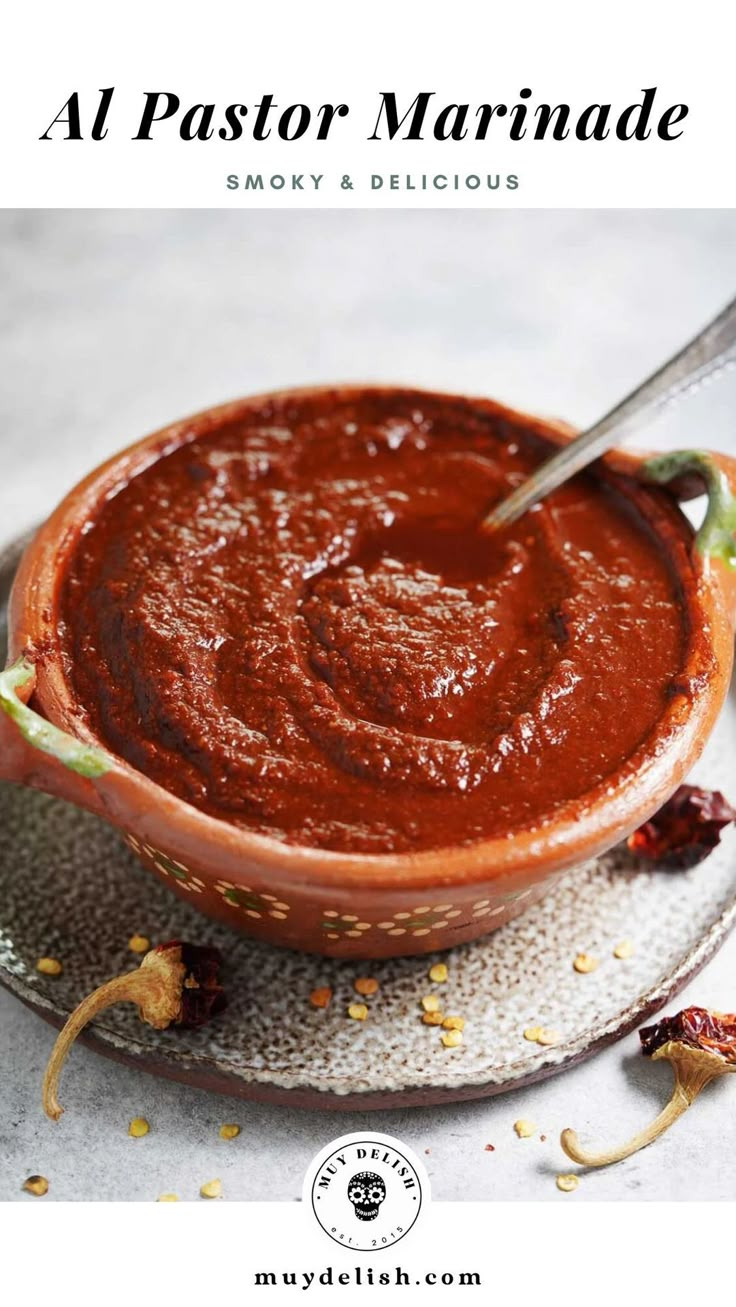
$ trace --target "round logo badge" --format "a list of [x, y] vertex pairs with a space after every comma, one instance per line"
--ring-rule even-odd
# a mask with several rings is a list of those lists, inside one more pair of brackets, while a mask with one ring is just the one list
[[373, 1133], [347, 1135], [332, 1142], [313, 1160], [305, 1179], [303, 1202], [309, 1203], [320, 1226], [336, 1242], [353, 1250], [371, 1252], [392, 1246], [405, 1236], [417, 1221], [423, 1202], [429, 1200], [429, 1186], [427, 1176], [418, 1160], [406, 1146], [393, 1137]]

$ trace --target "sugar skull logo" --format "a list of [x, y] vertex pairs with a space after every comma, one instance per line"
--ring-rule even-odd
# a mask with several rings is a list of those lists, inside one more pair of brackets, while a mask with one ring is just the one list
[[386, 1186], [381, 1176], [374, 1172], [362, 1171], [353, 1176], [348, 1185], [348, 1197], [354, 1208], [357, 1219], [363, 1221], [374, 1220], [378, 1215], [380, 1205], [386, 1199]]
[[332, 1141], [312, 1161], [304, 1179], [303, 1198], [324, 1234], [344, 1248], [372, 1255], [381, 1249], [388, 1249], [405, 1237], [414, 1227], [424, 1203], [430, 1196], [428, 1179], [422, 1163], [402, 1142], [390, 1136], [371, 1132], [346, 1135]]

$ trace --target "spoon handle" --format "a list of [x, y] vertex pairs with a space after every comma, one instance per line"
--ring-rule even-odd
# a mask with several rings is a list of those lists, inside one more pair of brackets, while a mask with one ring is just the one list
[[482, 523], [483, 529], [490, 531], [514, 521], [534, 504], [649, 420], [654, 412], [697, 389], [708, 379], [714, 378], [736, 362], [736, 298], [695, 337], [593, 426], [583, 432], [545, 462], [515, 490], [489, 513]]

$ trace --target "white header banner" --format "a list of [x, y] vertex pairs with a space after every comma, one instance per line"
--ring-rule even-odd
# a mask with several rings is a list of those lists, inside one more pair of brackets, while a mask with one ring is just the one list
[[42, 3], [12, 6], [5, 19], [3, 206], [19, 207], [731, 207], [736, 201], [731, 155], [732, 7], [726, 0], [646, 5], [623, 0], [608, 10], [571, 0], [510, 6], [472, 1], [458, 8], [431, 0], [358, 6], [322, 0], [307, 5], [284, 0], [260, 7], [211, 0], [206, 6], [135, 1], [104, 7], [82, 0], [62, 6]]

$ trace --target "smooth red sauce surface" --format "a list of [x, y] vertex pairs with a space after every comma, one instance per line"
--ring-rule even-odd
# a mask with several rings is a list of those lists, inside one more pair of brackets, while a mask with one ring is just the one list
[[674, 571], [662, 545], [623, 494], [593, 479], [579, 478], [499, 535], [487, 539], [477, 529], [483, 514], [544, 455], [522, 424], [465, 403], [408, 391], [284, 397], [236, 421], [217, 423], [139, 473], [110, 498], [76, 543], [61, 596], [60, 636], [70, 682], [92, 729], [109, 749], [170, 791], [222, 820], [290, 842], [336, 850], [380, 853], [447, 846], [533, 827], [554, 815], [555, 809], [612, 777], [647, 738], [663, 712], [689, 638]]

